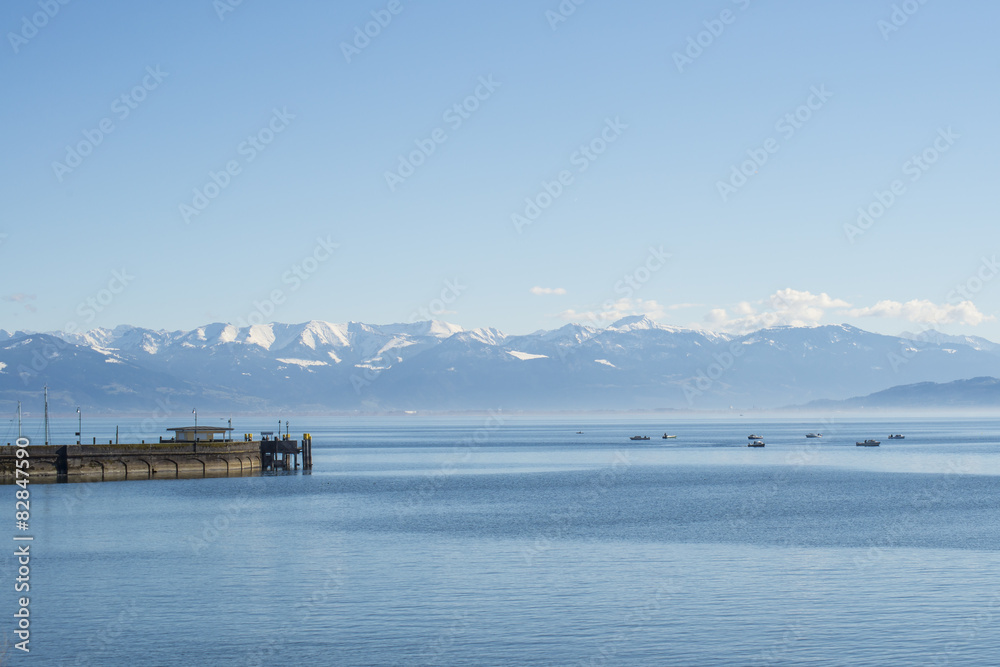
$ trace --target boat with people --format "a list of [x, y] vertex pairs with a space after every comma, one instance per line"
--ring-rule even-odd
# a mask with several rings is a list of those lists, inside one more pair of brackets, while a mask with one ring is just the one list
[[632, 436], [631, 435], [630, 440], [635, 441], [650, 440], [650, 436], [643, 436], [635, 435], [637, 436]]
[[901, 434], [890, 434], [887, 439], [905, 439], [905, 436]]
[[856, 442], [856, 446], [880, 446], [881, 442], [873, 439], [867, 439], [862, 442]]
[[665, 433], [664, 433], [662, 437], [662, 439], [668, 439], [677, 438], [677, 435], [669, 435]]
[[822, 434], [813, 433], [809, 433], [804, 437], [809, 438], [822, 438]]
[[765, 446], [765, 442], [761, 439], [756, 439], [749, 442], [747, 446], [750, 447], [763, 447]]

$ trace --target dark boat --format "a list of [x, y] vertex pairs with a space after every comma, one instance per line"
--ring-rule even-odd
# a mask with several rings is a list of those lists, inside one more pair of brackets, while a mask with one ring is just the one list
[[822, 438], [822, 434], [813, 433], [809, 433], [804, 437], [809, 438]]
[[880, 446], [880, 441], [875, 440], [871, 439], [867, 439], [862, 442], [856, 442], [856, 446]]
[[753, 440], [760, 440], [764, 437], [763, 436], [752, 434], [748, 436], [748, 439]]
[[905, 439], [905, 436], [901, 434], [890, 434], [887, 439]]
[[637, 441], [646, 440], [650, 440], [650, 436], [640, 436], [636, 435], [638, 436], [632, 436], [631, 435], [630, 440]]
[[765, 446], [765, 442], [761, 439], [757, 439], [752, 441], [746, 446], [751, 447], [763, 447]]

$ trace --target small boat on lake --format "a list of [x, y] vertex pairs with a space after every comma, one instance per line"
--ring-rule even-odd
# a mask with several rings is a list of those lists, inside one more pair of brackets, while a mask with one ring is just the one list
[[763, 436], [758, 435], [754, 434], [748, 435], [748, 439], [753, 440], [762, 440]]
[[662, 437], [662, 439], [666, 439], [677, 438], [677, 435], [669, 435], [665, 433], [664, 433]]
[[765, 442], [761, 439], [756, 439], [749, 442], [747, 446], [750, 447], [763, 447], [765, 446]]
[[650, 436], [641, 436], [637, 435], [635, 436], [631, 436], [630, 439], [631, 440], [635, 441], [650, 440]]
[[862, 442], [856, 442], [856, 446], [880, 446], [880, 441], [875, 440], [871, 439], [867, 439]]
[[905, 436], [901, 434], [890, 434], [887, 439], [905, 439]]
[[809, 438], [822, 438], [822, 434], [813, 433], [809, 433], [804, 437]]

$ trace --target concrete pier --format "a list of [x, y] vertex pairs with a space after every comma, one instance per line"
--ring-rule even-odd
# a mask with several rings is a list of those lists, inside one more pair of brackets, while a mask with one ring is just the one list
[[[261, 469], [261, 441], [244, 441], [240, 442], [172, 442], [143, 444], [95, 445], [29, 445], [29, 472], [31, 481], [54, 480], [64, 474], [70, 481], [95, 481], [136, 479], [222, 476], [243, 475], [259, 473]], [[0, 446], [0, 482], [12, 482], [15, 476], [16, 446]]]
[[[174, 437], [156, 442], [133, 444], [106, 444], [44, 445], [27, 445], [29, 479], [33, 482], [58, 481], [104, 481], [134, 479], [211, 477], [252, 475], [265, 471], [298, 469], [300, 455], [303, 469], [312, 469], [312, 439], [310, 434], [304, 434], [301, 444], [285, 436], [273, 437], [273, 432], [265, 432], [258, 441], [248, 432], [240, 442], [231, 438], [232, 428], [196, 426], [171, 428]], [[0, 484], [15, 482], [18, 448], [12, 444], [0, 447]]]

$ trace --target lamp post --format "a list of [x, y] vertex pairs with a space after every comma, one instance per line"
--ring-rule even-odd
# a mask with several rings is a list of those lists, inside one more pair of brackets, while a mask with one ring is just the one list
[[194, 415], [194, 424], [195, 426], [193, 438], [196, 447], [197, 441], [197, 411], [195, 407], [192, 411]]
[[82, 444], [82, 414], [81, 410], [78, 406], [76, 410], [78, 417], [78, 431], [76, 434], [78, 438], [77, 444], [80, 445]]

